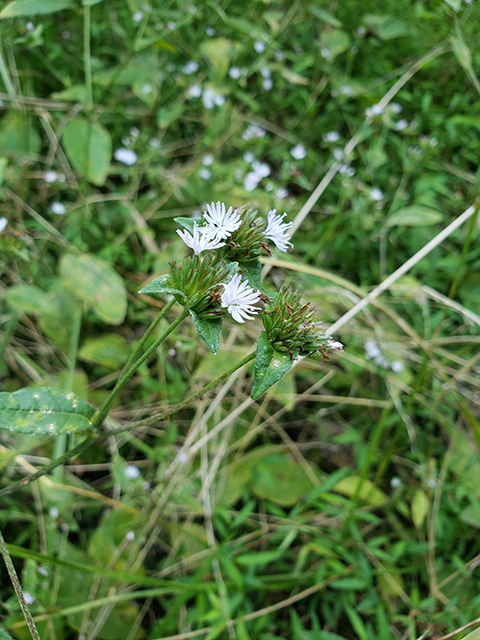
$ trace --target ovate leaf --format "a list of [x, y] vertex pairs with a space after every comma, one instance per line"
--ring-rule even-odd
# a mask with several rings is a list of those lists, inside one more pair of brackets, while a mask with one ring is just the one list
[[261, 262], [257, 259], [244, 262], [239, 262], [238, 267], [239, 271], [244, 271], [246, 275], [249, 285], [253, 288], [262, 290], [261, 279]]
[[408, 226], [427, 226], [435, 224], [443, 220], [443, 215], [438, 211], [422, 205], [411, 205], [413, 206], [404, 207], [393, 213], [386, 222], [387, 227], [399, 226], [403, 225]]
[[33, 126], [29, 117], [18, 112], [14, 111], [10, 111], [0, 122], [0, 154], [12, 155], [35, 154], [39, 152], [41, 145], [41, 140], [39, 135]]
[[340, 29], [333, 29], [329, 31], [324, 31], [321, 38], [321, 47], [328, 49], [331, 58], [333, 58], [349, 49], [350, 45], [350, 38], [347, 32]]
[[94, 412], [94, 407], [86, 401], [72, 393], [66, 393], [54, 388], [41, 387], [39, 388], [26, 388], [12, 393], [4, 392], [0, 393], [0, 428], [15, 432], [54, 435], [67, 432], [75, 432], [91, 428], [92, 426], [91, 418]]
[[471, 527], [480, 528], [480, 504], [477, 500], [461, 511], [460, 515], [460, 519], [466, 524]]
[[119, 335], [114, 334], [110, 334], [100, 337], [87, 339], [79, 352], [79, 358], [84, 361], [114, 369], [118, 369], [126, 362], [128, 355], [128, 351], [124, 341]]
[[290, 370], [294, 363], [294, 359], [299, 355], [296, 351], [293, 355], [293, 359], [291, 359], [290, 354], [276, 351], [272, 346], [268, 340], [266, 332], [262, 330], [257, 341], [257, 350], [255, 364], [254, 380], [251, 395], [254, 400], [264, 393]]
[[411, 507], [412, 519], [416, 527], [419, 528], [421, 527], [428, 513], [429, 509], [429, 502], [428, 498], [423, 490], [419, 489], [415, 492], [412, 500]]
[[364, 16], [364, 20], [368, 27], [382, 40], [389, 40], [408, 35], [409, 31], [407, 26], [404, 22], [389, 15], [379, 15], [369, 14]]
[[183, 292], [175, 288], [172, 283], [170, 274], [164, 274], [155, 279], [139, 291], [140, 294], [153, 295], [174, 295], [177, 300], [183, 305], [185, 306], [188, 302]]
[[120, 324], [125, 318], [127, 307], [127, 294], [123, 280], [108, 262], [90, 254], [77, 255], [67, 254], [62, 257], [60, 264], [60, 272], [65, 287], [86, 304], [93, 307], [93, 311], [106, 323], [114, 325]]
[[209, 319], [203, 318], [190, 309], [189, 312], [193, 320], [196, 329], [199, 335], [204, 341], [212, 353], [216, 354], [218, 352], [220, 340], [220, 335], [223, 322], [223, 317], [213, 318]]
[[307, 496], [314, 487], [313, 483], [302, 466], [286, 454], [267, 455], [260, 459], [252, 469], [251, 474], [253, 492], [259, 497], [283, 506], [291, 506], [295, 504], [301, 499]]
[[48, 295], [43, 291], [34, 285], [18, 284], [19, 285], [14, 285], [7, 290], [5, 297], [9, 304], [17, 310], [28, 313], [40, 313], [48, 305]]
[[104, 184], [109, 170], [112, 153], [112, 142], [109, 132], [102, 125], [80, 118], [73, 118], [68, 124], [62, 138], [66, 153], [75, 170], [87, 180], [95, 185], [100, 186]]
[[196, 220], [192, 218], [180, 217], [174, 218], [175, 223], [176, 222], [191, 234], [193, 235], [194, 228], [195, 224], [198, 224], [202, 222], [200, 220]]
[[371, 505], [378, 506], [383, 504], [388, 501], [387, 495], [371, 481], [367, 479], [363, 479], [358, 476], [350, 476], [340, 480], [332, 489], [332, 491], [339, 493], [348, 497], [352, 497], [357, 494], [359, 499]]
[[68, 0], [15, 0], [4, 7], [0, 13], [0, 19], [24, 16], [30, 17], [36, 15], [53, 13], [68, 8], [72, 8], [72, 3]]

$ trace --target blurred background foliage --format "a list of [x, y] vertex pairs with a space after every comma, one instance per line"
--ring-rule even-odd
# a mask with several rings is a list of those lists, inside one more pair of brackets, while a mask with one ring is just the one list
[[[327, 327], [477, 199], [480, 122], [480, 10], [476, 1], [311, 0], [183, 1], [14, 0], [0, 10], [0, 387], [3, 392], [34, 385], [72, 390], [98, 407], [118, 377], [131, 348], [164, 303], [136, 292], [188, 252], [175, 232], [174, 216], [200, 216], [205, 203], [215, 201], [286, 211], [291, 221], [335, 162], [337, 172], [295, 233], [292, 254], [267, 260], [266, 286], [273, 290], [285, 282], [301, 289]], [[162, 421], [147, 420], [163, 406], [182, 400], [249, 352], [259, 332], [259, 321], [225, 327], [219, 355], [209, 354], [188, 322], [137, 373], [113, 406], [109, 426], [132, 425], [123, 435], [106, 437], [69, 464], [19, 492], [1, 498], [0, 521], [43, 639], [124, 640], [204, 637], [209, 638], [324, 640], [370, 640], [480, 637], [474, 626], [448, 636], [478, 618], [480, 517], [479, 332], [480, 289], [478, 231], [476, 215], [336, 335], [346, 346], [327, 363], [320, 358], [302, 362], [254, 405], [238, 410], [251, 387], [251, 367], [190, 409]], [[0, 436], [3, 487], [61, 453], [60, 439], [6, 432]], [[5, 569], [0, 567], [1, 637], [29, 638]], [[186, 459], [177, 452], [222, 423], [223, 429]], [[392, 100], [383, 110], [378, 103], [394, 87]]]

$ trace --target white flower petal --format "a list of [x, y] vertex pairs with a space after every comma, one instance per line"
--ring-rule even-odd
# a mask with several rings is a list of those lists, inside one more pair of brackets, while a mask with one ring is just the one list
[[292, 226], [292, 222], [284, 223], [282, 221], [286, 214], [280, 215], [276, 215], [276, 209], [269, 211], [267, 218], [268, 222], [265, 234], [268, 239], [273, 241], [277, 248], [283, 252], [287, 252], [289, 245], [293, 246], [290, 240], [290, 236], [286, 231]]
[[223, 283], [224, 291], [221, 297], [221, 303], [222, 307], [226, 308], [232, 316], [234, 320], [240, 323], [244, 323], [246, 319], [253, 319], [252, 314], [256, 313], [260, 310], [252, 305], [256, 304], [260, 299], [260, 295], [249, 286], [247, 282], [242, 282], [240, 274], [235, 274], [232, 279], [228, 284]]

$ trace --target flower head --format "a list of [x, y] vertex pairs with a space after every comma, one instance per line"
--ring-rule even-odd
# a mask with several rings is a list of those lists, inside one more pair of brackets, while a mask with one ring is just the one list
[[207, 234], [199, 233], [199, 228], [195, 223], [193, 231], [193, 236], [186, 230], [177, 230], [177, 233], [187, 245], [194, 250], [195, 256], [206, 250], [211, 250], [223, 247], [226, 243], [221, 242], [219, 238], [211, 238], [211, 236]]
[[276, 215], [276, 209], [274, 209], [269, 212], [267, 217], [268, 223], [265, 234], [268, 239], [272, 240], [278, 249], [284, 252], [288, 251], [288, 245], [293, 246], [291, 242], [289, 242], [290, 236], [286, 231], [292, 226], [292, 222], [284, 223], [282, 221], [286, 214], [280, 215]]
[[228, 284], [223, 283], [224, 291], [221, 297], [221, 303], [222, 307], [227, 308], [228, 312], [232, 315], [233, 319], [240, 323], [244, 323], [246, 319], [253, 319], [249, 313], [256, 313], [260, 310], [252, 305], [256, 304], [260, 299], [260, 295], [249, 286], [247, 282], [242, 282], [240, 274], [235, 274], [232, 279]]
[[241, 226], [241, 216], [239, 212], [231, 207], [226, 210], [225, 204], [219, 201], [216, 203], [207, 204], [203, 216], [207, 226], [200, 228], [200, 232], [210, 239], [214, 238], [218, 240], [226, 239]]
[[134, 165], [137, 160], [137, 154], [132, 150], [123, 148], [119, 148], [113, 153], [115, 160], [123, 163], [128, 166]]

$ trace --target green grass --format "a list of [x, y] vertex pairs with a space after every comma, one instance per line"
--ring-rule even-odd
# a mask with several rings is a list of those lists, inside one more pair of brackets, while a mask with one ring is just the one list
[[[300, 289], [346, 349], [323, 358], [303, 359], [263, 397], [250, 402], [253, 368], [250, 364], [189, 407], [158, 420], [151, 417], [197, 392], [252, 351], [261, 324], [225, 322], [219, 354], [210, 354], [188, 320], [139, 369], [115, 401], [105, 426], [118, 432], [92, 439], [90, 446], [51, 473], [0, 498], [0, 526], [24, 590], [36, 600], [29, 606], [42, 639], [122, 640], [180, 638], [329, 640], [464, 639], [479, 626], [480, 465], [478, 219], [475, 213], [346, 323], [341, 317], [478, 200], [480, 13], [474, 2], [283, 2], [181, 2], [108, 2], [41, 13], [47, 0], [19, 0], [17, 17], [0, 19], [0, 215], [9, 221], [0, 237], [0, 392], [31, 386], [53, 386], [76, 393], [97, 407], [104, 403], [135, 345], [166, 301], [137, 294], [141, 287], [188, 254], [172, 218], [197, 214], [211, 201], [286, 211], [295, 228], [292, 252], [264, 259], [264, 286], [273, 291], [285, 283]], [[3, 431], [0, 437], [1, 491], [80, 443], [83, 437], [32, 436]], [[31, 638], [4, 564], [0, 568], [0, 637]], [[271, 171], [250, 192], [244, 184], [252, 169], [250, 153]], [[182, 312], [175, 304], [147, 341], [148, 348]], [[112, 156], [121, 147], [136, 152], [137, 161], [128, 166]], [[380, 115], [368, 110], [383, 100], [389, 103]], [[63, 203], [65, 215], [52, 214], [51, 203]], [[290, 151], [301, 144], [306, 156], [294, 158]]]

